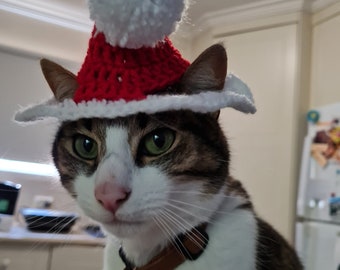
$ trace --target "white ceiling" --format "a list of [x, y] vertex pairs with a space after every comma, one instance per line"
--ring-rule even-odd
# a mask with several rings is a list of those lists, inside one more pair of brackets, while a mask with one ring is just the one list
[[[259, 4], [274, 4], [283, 1], [281, 0], [188, 0], [190, 4], [190, 7], [188, 11], [189, 18], [194, 22], [200, 19], [200, 17], [204, 16], [205, 14], [212, 13], [223, 10], [227, 10], [241, 8], [247, 6], [256, 6]], [[46, 6], [51, 7], [57, 10], [59, 9], [68, 12], [77, 12], [87, 14], [87, 9], [86, 0], [48, 0], [50, 1], [42, 0], [0, 0], [0, 2], [19, 3], [24, 5], [26, 3], [33, 5], [44, 7]], [[309, 3], [311, 5], [317, 2], [325, 2], [326, 3], [331, 1], [327, 0], [304, 0], [305, 3]], [[284, 2], [301, 2], [301, 0], [287, 0]]]
[[[87, 0], [7, 0], [0, 0], [0, 9], [23, 15], [49, 15], [71, 19], [75, 21], [80, 22], [84, 25], [90, 23], [86, 1]], [[201, 18], [209, 14], [226, 10], [236, 10], [244, 8], [249, 9], [260, 5], [273, 4], [281, 2], [298, 2], [305, 1], [309, 2], [318, 1], [330, 1], [328, 0], [251, 0], [188, 0], [190, 4], [187, 14], [187, 20], [190, 24], [194, 24], [202, 19]]]
[[[0, 0], [0, 48], [22, 51], [33, 54], [66, 59], [71, 61], [78, 62], [86, 52], [86, 45], [93, 26], [85, 0]], [[258, 20], [267, 17], [294, 14], [303, 10], [312, 13], [340, 0], [190, 0], [190, 5], [187, 15], [178, 32], [181, 41], [189, 40], [209, 29], [223, 25], [234, 25]]]
[[[204, 0], [189, 0], [190, 4], [190, 9], [189, 7], [188, 13], [190, 20], [194, 22], [198, 20], [202, 16], [207, 13], [238, 7], [259, 2], [263, 2], [263, 0]], [[66, 10], [76, 10], [87, 13], [86, 0], [48, 0], [49, 4], [56, 7], [60, 7]], [[45, 1], [33, 0], [21, 0], [23, 1], [35, 3], [38, 5], [43, 3]]]
[[[68, 27], [87, 32], [91, 31], [92, 27], [92, 23], [89, 18], [89, 14], [85, 0], [0, 0], [0, 10], [37, 19], [43, 21], [61, 25], [66, 23]], [[217, 16], [232, 16], [237, 13], [258, 9], [272, 10], [272, 7], [285, 9], [287, 7], [298, 6], [304, 9], [318, 9], [338, 0], [188, 0], [190, 4], [187, 14], [187, 22], [191, 25], [204, 24], [207, 18], [213, 18]]]
[[190, 0], [189, 16], [193, 21], [195, 21], [199, 20], [199, 18], [205, 14], [222, 10], [230, 9], [256, 3], [263, 2], [263, 0], [192, 0], [191, 2]]

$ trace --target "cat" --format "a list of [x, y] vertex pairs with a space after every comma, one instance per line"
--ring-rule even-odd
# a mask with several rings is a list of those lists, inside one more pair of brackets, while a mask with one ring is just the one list
[[[151, 261], [164, 250], [173, 246], [177, 249], [176, 253], [186, 255], [179, 240], [184, 234], [200, 251], [196, 258], [189, 258], [173, 268], [177, 270], [235, 269], [240, 270], [298, 270], [304, 268], [294, 250], [281, 235], [257, 215], [250, 198], [240, 182], [232, 177], [229, 170], [230, 154], [227, 140], [218, 122], [219, 112], [207, 113], [196, 113], [189, 110], [175, 110], [149, 114], [142, 113], [113, 119], [97, 118], [82, 119], [61, 123], [53, 144], [52, 154], [63, 185], [74, 198], [87, 215], [100, 223], [107, 235], [107, 243], [104, 256], [104, 270], [124, 269], [123, 260], [127, 264], [126, 269], [138, 269]], [[179, 82], [165, 89], [161, 94], [190, 94], [194, 91], [198, 92], [223, 88], [227, 70], [227, 57], [223, 45], [217, 44], [204, 51], [190, 66]], [[75, 75], [58, 65], [48, 60], [42, 60], [41, 65], [43, 73], [55, 96], [60, 101], [72, 96], [77, 86]], [[188, 236], [188, 232], [196, 233], [195, 238]]]

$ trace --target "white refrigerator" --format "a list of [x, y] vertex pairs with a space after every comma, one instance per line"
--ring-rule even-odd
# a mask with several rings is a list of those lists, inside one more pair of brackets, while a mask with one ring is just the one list
[[340, 103], [338, 103], [314, 109], [308, 112], [308, 131], [304, 141], [299, 182], [297, 206], [296, 233], [296, 248], [305, 266], [305, 270], [340, 270]]

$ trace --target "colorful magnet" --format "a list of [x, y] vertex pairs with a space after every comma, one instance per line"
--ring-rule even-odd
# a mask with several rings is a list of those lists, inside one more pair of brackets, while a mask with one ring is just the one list
[[308, 112], [307, 117], [308, 122], [310, 122], [316, 124], [319, 120], [320, 116], [319, 112], [315, 110], [312, 110]]

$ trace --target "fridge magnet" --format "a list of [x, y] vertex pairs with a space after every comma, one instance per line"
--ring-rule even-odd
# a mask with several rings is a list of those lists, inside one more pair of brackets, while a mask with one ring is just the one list
[[339, 119], [334, 119], [330, 122], [321, 130], [317, 131], [312, 143], [311, 148], [311, 155], [317, 162], [321, 167], [325, 167], [329, 162], [335, 162], [340, 164], [340, 128]]
[[307, 117], [308, 122], [310, 122], [314, 124], [316, 124], [319, 120], [320, 116], [319, 112], [315, 110], [312, 110], [308, 112]]

